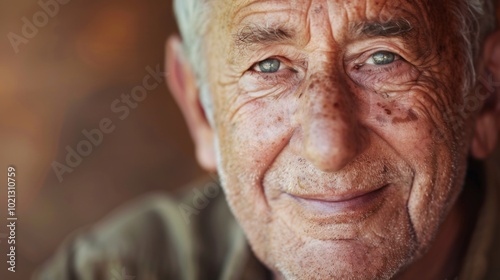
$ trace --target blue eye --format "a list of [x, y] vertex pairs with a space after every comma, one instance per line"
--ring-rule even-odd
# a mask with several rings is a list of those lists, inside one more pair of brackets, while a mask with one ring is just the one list
[[385, 51], [381, 51], [374, 54], [368, 59], [366, 63], [368, 64], [377, 65], [385, 65], [393, 63], [396, 60], [397, 56], [396, 54], [389, 52]]
[[265, 73], [273, 73], [277, 72], [280, 68], [281, 66], [281, 62], [277, 59], [272, 58], [268, 59], [258, 62], [257, 67], [257, 71]]

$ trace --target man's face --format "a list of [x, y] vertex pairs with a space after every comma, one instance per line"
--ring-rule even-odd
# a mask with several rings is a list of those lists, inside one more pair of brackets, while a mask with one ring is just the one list
[[208, 81], [213, 94], [215, 127], [219, 157], [218, 167], [229, 204], [244, 230], [257, 256], [280, 276], [293, 279], [369, 278], [392, 276], [426, 250], [461, 189], [471, 132], [471, 120], [458, 112], [464, 99], [463, 85], [466, 61], [463, 44], [446, 1], [351, 0], [243, 1], [216, 0], [214, 5], [212, 25], [207, 36]]

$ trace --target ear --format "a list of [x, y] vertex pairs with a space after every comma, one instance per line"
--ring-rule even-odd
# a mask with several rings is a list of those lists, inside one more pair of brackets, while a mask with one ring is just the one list
[[195, 145], [197, 159], [200, 165], [207, 171], [212, 172], [216, 170], [216, 161], [214, 145], [214, 137], [213, 130], [209, 124], [199, 98], [199, 90], [194, 72], [183, 51], [181, 40], [177, 34], [169, 38], [166, 45], [166, 78], [170, 91], [175, 99], [183, 114], [193, 140]]
[[483, 79], [481, 79], [485, 90], [489, 91], [489, 96], [484, 102], [483, 108], [479, 113], [476, 119], [474, 135], [472, 141], [471, 152], [472, 156], [478, 159], [485, 159], [491, 154], [497, 145], [500, 120], [500, 31], [495, 31], [485, 41], [483, 52], [483, 60], [484, 70], [482, 75]]

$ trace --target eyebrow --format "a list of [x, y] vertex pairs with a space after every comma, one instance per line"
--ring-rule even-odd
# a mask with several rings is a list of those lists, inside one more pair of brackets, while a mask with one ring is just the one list
[[296, 34], [291, 30], [285, 27], [263, 26], [253, 24], [251, 25], [246, 25], [237, 31], [237, 33], [233, 36], [235, 40], [237, 46], [244, 47], [256, 44], [260, 44], [283, 43], [292, 41]]
[[[245, 49], [255, 44], [268, 45], [275, 43], [283, 43], [292, 42], [294, 39], [296, 34], [293, 30], [284, 26], [263, 26], [256, 24], [242, 26], [233, 36], [236, 44], [240, 48]], [[404, 37], [407, 35], [414, 29], [411, 23], [407, 20], [401, 18], [382, 22], [376, 21], [365, 21], [357, 23], [352, 23], [349, 27], [350, 34], [356, 36], [381, 37]]]
[[382, 22], [378, 22], [374, 21], [366, 22], [355, 23], [351, 25], [350, 30], [351, 34], [360, 35], [364, 35], [370, 37], [404, 37], [410, 33], [414, 29], [411, 23], [407, 20], [401, 18]]

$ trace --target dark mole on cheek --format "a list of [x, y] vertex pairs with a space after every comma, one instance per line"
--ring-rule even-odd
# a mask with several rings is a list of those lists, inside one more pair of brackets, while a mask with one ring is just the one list
[[406, 118], [401, 118], [397, 117], [393, 118], [392, 122], [393, 124], [402, 123], [412, 122], [418, 120], [418, 116], [416, 115], [412, 109], [410, 109]]
[[408, 115], [412, 121], [414, 121], [418, 120], [418, 117], [412, 109], [410, 109], [408, 113]]
[[392, 110], [386, 109], [385, 108], [385, 112], [389, 115], [391, 115], [392, 112], [390, 111]]

